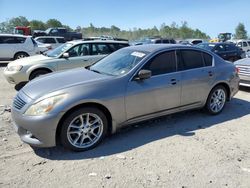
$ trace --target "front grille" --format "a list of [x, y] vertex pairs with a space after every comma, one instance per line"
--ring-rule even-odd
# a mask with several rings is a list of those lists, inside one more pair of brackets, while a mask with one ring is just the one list
[[13, 107], [19, 110], [23, 108], [23, 106], [27, 103], [22, 99], [21, 98], [18, 94], [14, 99], [13, 103]]

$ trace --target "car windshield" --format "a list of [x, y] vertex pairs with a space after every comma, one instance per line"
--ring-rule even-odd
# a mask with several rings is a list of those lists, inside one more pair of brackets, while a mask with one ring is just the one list
[[104, 58], [97, 63], [91, 66], [89, 69], [95, 72], [97, 72], [101, 74], [105, 74], [110, 75], [117, 76], [125, 74], [128, 72], [144, 58], [148, 53], [148, 52], [137, 51], [130, 49], [122, 49], [115, 52]]
[[71, 43], [66, 43], [56, 48], [55, 49], [48, 52], [47, 53], [46, 55], [50, 57], [56, 57], [70, 48], [73, 44]]
[[212, 50], [215, 46], [215, 44], [203, 43], [201, 43], [197, 45], [197, 47], [208, 50]]

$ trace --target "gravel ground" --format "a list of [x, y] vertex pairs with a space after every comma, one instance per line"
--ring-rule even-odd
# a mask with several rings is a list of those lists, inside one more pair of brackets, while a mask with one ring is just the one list
[[[242, 88], [232, 101], [228, 103], [223, 112], [217, 116], [211, 116], [199, 110], [180, 113], [129, 127], [108, 138], [99, 146], [91, 151], [78, 153], [67, 151], [60, 147], [45, 149], [35, 149], [21, 142], [18, 136], [14, 131], [9, 113], [0, 116], [0, 187], [106, 187], [129, 187], [133, 188], [148, 187], [178, 187], [182, 188], [197, 187], [206, 187], [217, 188], [221, 187], [246, 188], [250, 187], [250, 89]], [[3, 76], [3, 67], [0, 67], [0, 105], [10, 105], [16, 92], [5, 80]]]

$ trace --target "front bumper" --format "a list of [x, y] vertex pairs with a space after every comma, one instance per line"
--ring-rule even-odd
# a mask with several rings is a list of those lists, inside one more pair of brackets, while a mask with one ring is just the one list
[[22, 141], [36, 147], [52, 147], [56, 145], [56, 132], [57, 126], [63, 114], [49, 114], [42, 116], [27, 116], [13, 108], [12, 109], [12, 119], [13, 119], [16, 130]]
[[4, 75], [7, 81], [11, 84], [17, 84], [23, 82], [28, 82], [29, 80], [25, 72], [19, 71], [18, 72], [10, 71], [6, 68], [5, 67], [4, 74]]

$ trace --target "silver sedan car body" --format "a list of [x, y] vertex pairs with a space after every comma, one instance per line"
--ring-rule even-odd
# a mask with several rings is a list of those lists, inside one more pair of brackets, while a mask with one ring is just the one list
[[250, 87], [250, 58], [246, 58], [239, 60], [233, 63], [235, 64], [235, 65], [239, 70], [240, 84], [242, 86]]
[[222, 111], [226, 100], [230, 100], [238, 91], [239, 78], [235, 67], [233, 64], [226, 62], [218, 56], [207, 51], [193, 47], [178, 45], [145, 45], [123, 48], [106, 57], [88, 69], [81, 68], [52, 74], [38, 78], [27, 84], [17, 95], [14, 100], [12, 110], [12, 117], [16, 125], [18, 133], [23, 141], [31, 145], [39, 147], [48, 147], [55, 146], [57, 142], [58, 137], [65, 147], [75, 150], [85, 150], [94, 147], [108, 132], [113, 133], [118, 129], [126, 125], [189, 109], [200, 108], [206, 106], [212, 114], [216, 114]]

